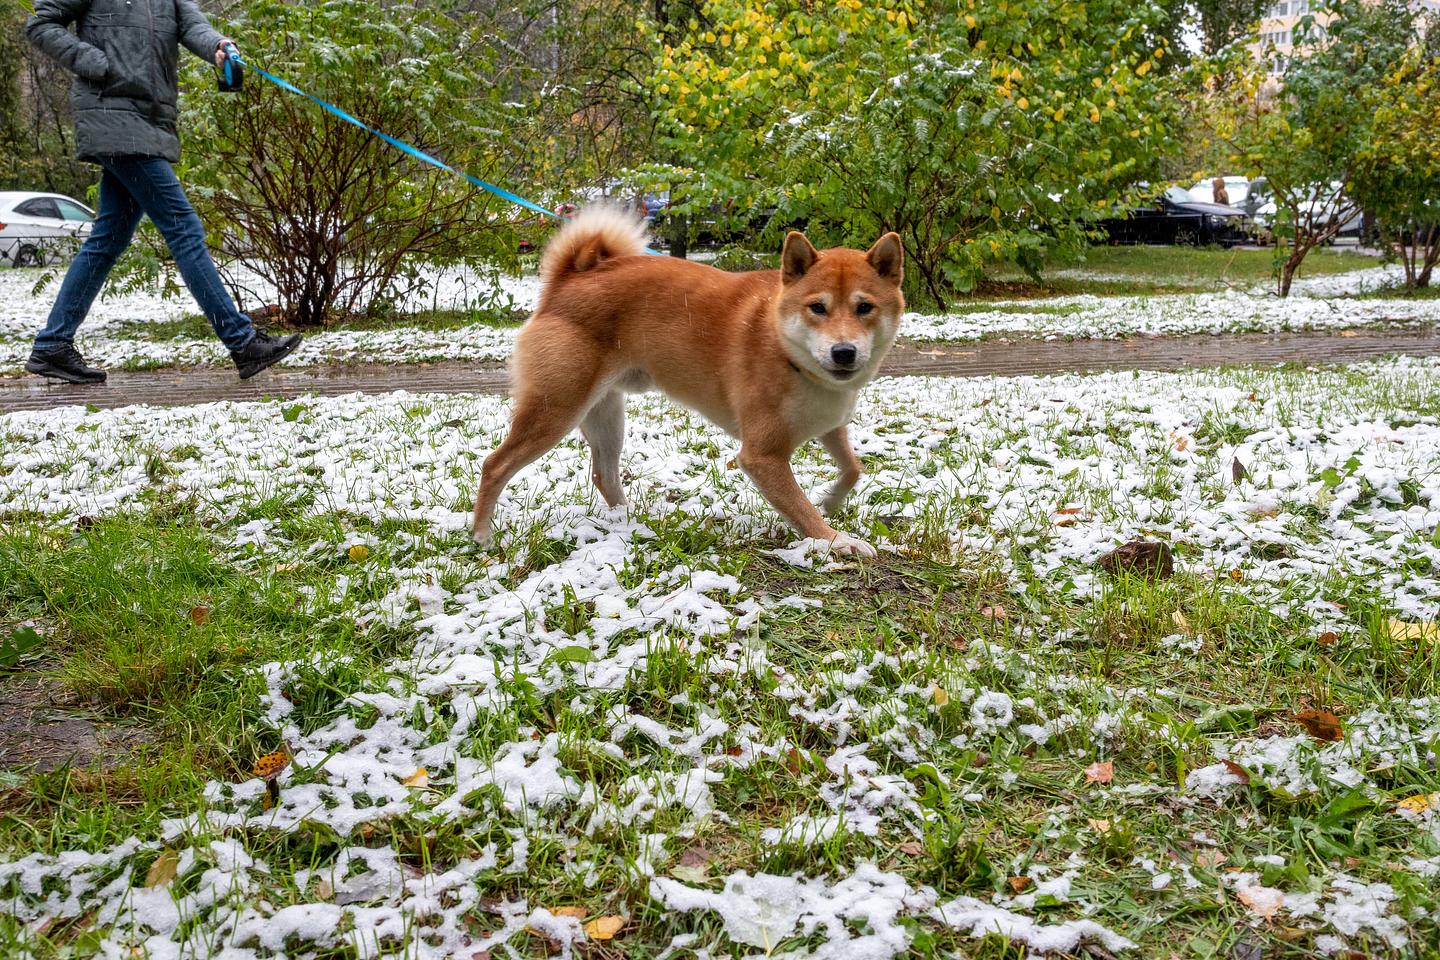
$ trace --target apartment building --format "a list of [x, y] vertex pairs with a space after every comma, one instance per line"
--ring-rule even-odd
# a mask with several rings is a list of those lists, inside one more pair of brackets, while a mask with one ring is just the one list
[[[1261, 21], [1259, 44], [1252, 47], [1257, 58], [1266, 62], [1273, 77], [1283, 75], [1287, 66], [1296, 56], [1303, 55], [1304, 42], [1319, 42], [1325, 38], [1325, 14], [1316, 12], [1324, 6], [1315, 0], [1278, 0], [1268, 6]], [[1295, 28], [1312, 12], [1316, 13], [1315, 23], [1308, 37], [1300, 38], [1303, 43], [1296, 45]], [[1440, 13], [1440, 0], [1410, 0], [1412, 9]]]

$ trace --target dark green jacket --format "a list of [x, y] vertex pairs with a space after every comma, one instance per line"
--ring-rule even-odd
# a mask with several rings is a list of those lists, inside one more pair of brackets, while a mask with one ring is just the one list
[[[38, 0], [25, 29], [31, 42], [76, 75], [72, 96], [79, 159], [92, 160], [111, 155], [133, 155], [164, 158], [173, 163], [179, 160], [179, 143], [176, 131], [178, 88], [178, 43], [210, 63], [221, 38], [194, 0]], [[67, 28], [75, 24], [73, 35]]]

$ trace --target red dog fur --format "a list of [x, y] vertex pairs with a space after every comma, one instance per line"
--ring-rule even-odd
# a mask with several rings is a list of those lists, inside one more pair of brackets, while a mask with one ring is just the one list
[[873, 378], [896, 335], [904, 304], [901, 288], [903, 253], [897, 234], [887, 233], [867, 252], [840, 248], [817, 251], [800, 232], [786, 236], [780, 271], [728, 273], [700, 263], [646, 254], [642, 224], [631, 216], [603, 208], [586, 211], [562, 228], [547, 246], [540, 269], [544, 285], [538, 308], [519, 335], [513, 359], [513, 417], [508, 437], [484, 462], [474, 515], [474, 540], [489, 544], [493, 512], [502, 490], [516, 472], [549, 450], [578, 425], [591, 449], [594, 484], [611, 507], [626, 503], [618, 469], [624, 434], [624, 393], [657, 388], [741, 439], [738, 462], [769, 501], [803, 536], [829, 541], [836, 552], [874, 557], [873, 546], [832, 528], [800, 489], [790, 466], [793, 453], [803, 443], [818, 436], [840, 470], [822, 503], [827, 512], [837, 510], [862, 473], [846, 431], [859, 389]]

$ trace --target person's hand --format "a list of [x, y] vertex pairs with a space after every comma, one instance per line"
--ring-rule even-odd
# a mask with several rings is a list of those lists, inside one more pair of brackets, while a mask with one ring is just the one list
[[234, 41], [227, 38], [222, 38], [217, 45], [214, 58], [216, 66], [223, 69], [225, 61], [229, 58], [229, 53], [226, 47], [234, 45]]

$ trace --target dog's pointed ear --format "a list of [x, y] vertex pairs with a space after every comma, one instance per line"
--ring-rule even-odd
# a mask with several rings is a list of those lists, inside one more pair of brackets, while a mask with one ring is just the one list
[[869, 250], [866, 255], [867, 260], [877, 274], [899, 286], [903, 278], [903, 246], [897, 233], [890, 232], [882, 236]]
[[805, 236], [800, 231], [791, 231], [787, 236], [783, 245], [781, 261], [782, 267], [782, 283], [790, 283], [802, 278], [818, 259], [819, 254]]

